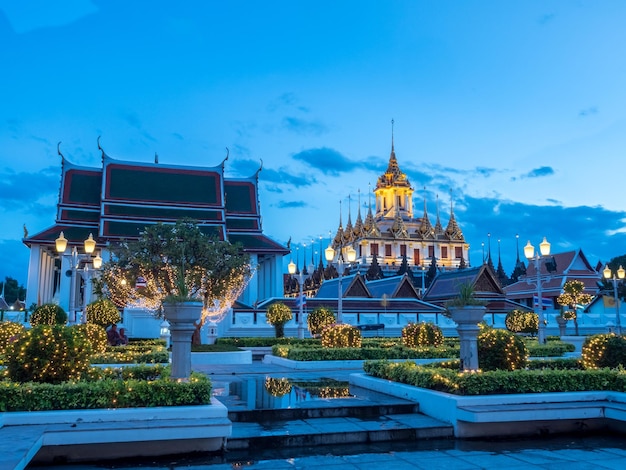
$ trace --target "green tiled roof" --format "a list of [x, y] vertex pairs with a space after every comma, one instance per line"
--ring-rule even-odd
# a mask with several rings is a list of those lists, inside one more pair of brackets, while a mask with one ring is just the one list
[[88, 221], [98, 223], [100, 219], [100, 215], [99, 211], [91, 210], [83, 210], [61, 209], [61, 219], [65, 221]]
[[145, 167], [116, 164], [111, 164], [106, 167], [106, 178], [105, 199], [117, 199], [133, 201], [181, 203], [217, 205], [221, 205], [220, 189], [220, 174], [213, 172], [163, 168]]
[[229, 234], [228, 238], [231, 243], [238, 243], [242, 245], [245, 251], [263, 252], [270, 253], [279, 253], [286, 254], [290, 251], [278, 243], [263, 235], [233, 234]]
[[100, 206], [101, 197], [102, 171], [93, 171], [74, 169], [70, 169], [65, 173], [64, 189], [64, 193], [62, 198], [62, 202], [68, 204], [95, 205]]
[[232, 213], [238, 213], [257, 214], [257, 207], [255, 195], [255, 188], [253, 184], [249, 182], [235, 181], [225, 181], [224, 184], [225, 188], [226, 208], [227, 212]]
[[[133, 238], [138, 236], [145, 228], [148, 224], [144, 222], [124, 221], [112, 221], [106, 220], [103, 224], [103, 234], [105, 237], [128, 238]], [[216, 226], [200, 225], [199, 227], [201, 231], [209, 235], [223, 239], [223, 232], [221, 224]]]
[[217, 210], [190, 208], [152, 207], [147, 207], [139, 205], [123, 205], [104, 203], [104, 214], [109, 215], [145, 218], [166, 219], [175, 220], [185, 218], [190, 218], [196, 220], [210, 220], [221, 221], [222, 217], [222, 212]]
[[259, 225], [257, 219], [234, 219], [229, 217], [226, 221], [226, 225], [229, 230], [259, 230]]

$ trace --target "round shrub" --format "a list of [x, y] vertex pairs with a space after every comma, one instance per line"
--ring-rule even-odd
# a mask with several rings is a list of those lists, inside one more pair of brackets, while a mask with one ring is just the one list
[[59, 306], [53, 303], [49, 303], [40, 306], [35, 309], [30, 318], [30, 322], [31, 326], [46, 325], [64, 325], [68, 319], [67, 313]]
[[101, 354], [105, 352], [108, 345], [107, 333], [104, 327], [93, 323], [87, 323], [74, 326], [80, 333], [84, 335], [91, 345], [92, 353], [97, 354]]
[[70, 380], [78, 380], [89, 367], [89, 358], [91, 354], [91, 347], [84, 334], [75, 328], [61, 325], [39, 325], [25, 332], [7, 349], [5, 365], [10, 379], [16, 382], [37, 382], [58, 383]]
[[514, 333], [525, 333], [534, 335], [538, 333], [538, 325], [539, 327], [538, 315], [533, 312], [527, 312], [519, 310], [513, 310], [506, 314], [505, 325], [508, 330]]
[[515, 370], [524, 368], [526, 366], [528, 353], [524, 341], [519, 337], [510, 332], [501, 329], [485, 328], [478, 336], [477, 340], [479, 368], [483, 370]]
[[317, 307], [308, 315], [307, 320], [307, 326], [309, 331], [313, 337], [317, 337], [321, 334], [323, 329], [330, 325], [334, 324], [336, 320], [334, 313], [329, 308], [325, 307]]
[[321, 337], [322, 346], [329, 348], [347, 348], [345, 347], [357, 348], [361, 348], [361, 332], [357, 328], [347, 324], [342, 324], [338, 325], [332, 325], [328, 326], [322, 330]]
[[266, 313], [266, 322], [272, 325], [284, 324], [292, 319], [293, 317], [291, 309], [283, 303], [276, 303], [269, 306]]
[[285, 395], [291, 392], [292, 388], [291, 382], [286, 378], [278, 378], [266, 377], [265, 388], [272, 396], [276, 397], [280, 397]]
[[626, 365], [626, 337], [613, 334], [597, 334], [586, 339], [583, 345], [581, 354], [584, 367], [587, 369], [606, 368], [604, 367], [613, 368]]
[[25, 327], [19, 323], [6, 321], [0, 323], [0, 356], [4, 356], [9, 345], [18, 339], [18, 337], [26, 331]]
[[403, 343], [406, 347], [413, 348], [431, 346], [439, 346], [443, 344], [443, 334], [440, 328], [432, 323], [410, 323], [403, 328], [401, 334]]
[[87, 305], [85, 308], [87, 323], [91, 323], [106, 328], [113, 324], [119, 323], [121, 319], [119, 311], [116, 305], [111, 300], [105, 299], [99, 299]]
[[284, 337], [284, 324], [293, 318], [292, 312], [289, 307], [282, 303], [276, 303], [269, 306], [266, 313], [266, 322], [273, 325], [276, 333], [276, 337]]

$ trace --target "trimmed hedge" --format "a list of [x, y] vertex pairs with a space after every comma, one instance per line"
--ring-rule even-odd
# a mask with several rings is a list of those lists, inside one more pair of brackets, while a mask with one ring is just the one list
[[[152, 380], [141, 380], [133, 378], [119, 379], [113, 375], [124, 375], [122, 372], [94, 372], [92, 379], [78, 382], [65, 382], [57, 385], [33, 383], [20, 384], [8, 381], [0, 381], [0, 411], [40, 411], [55, 410], [144, 407], [205, 405], [210, 403], [212, 382], [204, 375], [193, 373], [188, 383], [169, 380], [169, 369], [162, 369], [159, 376], [155, 378], [155, 371], [152, 371]], [[107, 373], [113, 376], [107, 378]]]
[[396, 346], [385, 348], [362, 347], [360, 348], [327, 348], [317, 347], [313, 348], [284, 345], [276, 345], [272, 347], [272, 354], [278, 357], [282, 357], [293, 360], [304, 361], [333, 360], [355, 360], [388, 359], [433, 359], [449, 357], [453, 358], [459, 356], [459, 349], [455, 348], [443, 347], [407, 348], [403, 346]]
[[410, 361], [402, 363], [391, 363], [387, 361], [367, 361], [364, 365], [364, 371], [372, 376], [424, 388], [460, 395], [477, 395], [560, 392], [606, 390], [626, 392], [626, 374], [621, 371], [608, 369], [588, 370], [560, 370], [554, 369], [505, 371], [501, 370], [478, 373], [462, 373], [448, 368], [419, 366]]

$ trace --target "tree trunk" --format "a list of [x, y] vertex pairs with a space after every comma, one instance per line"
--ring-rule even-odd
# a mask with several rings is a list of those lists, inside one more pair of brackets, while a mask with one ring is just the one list
[[284, 337], [284, 324], [280, 323], [282, 324], [275, 324], [274, 326], [275, 330], [275, 334], [277, 338], [281, 338]]

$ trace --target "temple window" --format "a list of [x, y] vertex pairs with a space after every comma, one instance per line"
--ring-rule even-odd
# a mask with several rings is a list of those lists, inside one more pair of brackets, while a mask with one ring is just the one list
[[418, 266], [419, 265], [421, 264], [420, 250], [418, 249], [414, 249], [414, 256], [413, 254], [414, 261], [414, 265]]
[[404, 256], [403, 257], [407, 255], [407, 246], [405, 245], [400, 245], [400, 256]]
[[447, 259], [448, 257], [448, 247], [444, 247], [446, 246], [442, 247], [441, 248], [441, 258], [443, 259]]
[[375, 255], [378, 256], [379, 254], [379, 247], [377, 243], [372, 243], [370, 246], [370, 253], [373, 257]]
[[385, 244], [385, 257], [391, 257], [392, 255], [392, 245], [390, 244]]
[[429, 258], [433, 258], [435, 256], [434, 251], [434, 245], [429, 245], [428, 248], [428, 256]]
[[462, 259], [463, 257], [463, 252], [462, 247], [455, 247], [455, 258], [458, 259]]

